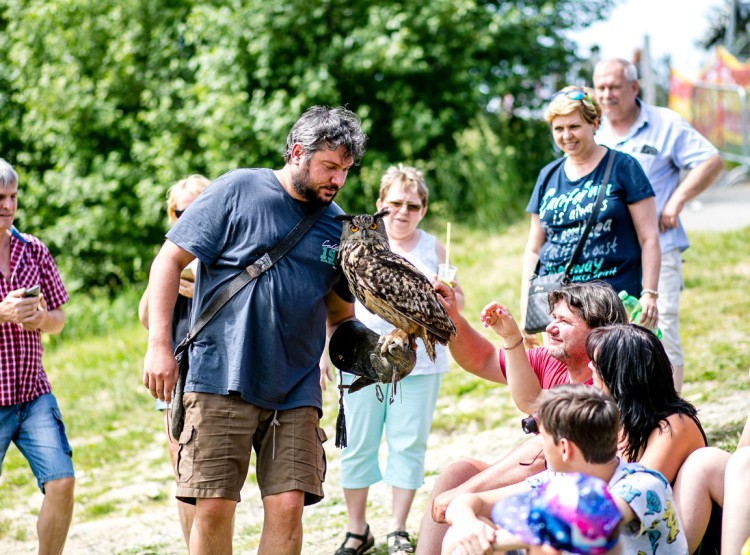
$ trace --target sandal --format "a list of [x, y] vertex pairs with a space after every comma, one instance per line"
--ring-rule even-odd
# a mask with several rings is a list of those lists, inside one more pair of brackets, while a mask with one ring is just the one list
[[[370, 533], [370, 528], [368, 523], [364, 534], [356, 534], [347, 531], [344, 542], [341, 545], [336, 551], [334, 555], [361, 555], [365, 553], [373, 547], [375, 543], [375, 539]], [[361, 543], [358, 548], [346, 547], [345, 546], [350, 537], [352, 539], [359, 540]]]
[[410, 554], [414, 553], [414, 548], [411, 542], [409, 535], [406, 531], [395, 531], [387, 534], [388, 554]]

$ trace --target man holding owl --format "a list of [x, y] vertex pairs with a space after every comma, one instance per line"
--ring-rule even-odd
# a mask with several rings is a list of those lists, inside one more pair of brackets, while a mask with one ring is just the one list
[[[151, 268], [149, 287], [149, 341], [144, 366], [144, 385], [159, 399], [170, 401], [178, 372], [170, 344], [171, 316], [178, 290], [180, 270], [196, 257], [200, 262], [196, 280], [192, 323], [224, 288], [244, 269], [274, 247], [311, 211], [319, 212], [314, 224], [285, 255], [232, 297], [195, 338], [189, 349], [189, 369], [184, 389], [185, 425], [179, 438], [180, 454], [176, 469], [178, 499], [197, 505], [190, 541], [190, 553], [218, 555], [232, 551], [232, 521], [248, 469], [251, 449], [256, 450], [258, 482], [265, 514], [259, 552], [300, 554], [302, 545], [302, 507], [322, 500], [325, 459], [322, 444], [326, 437], [319, 425], [322, 406], [319, 365], [327, 330], [339, 343], [377, 345], [379, 337], [354, 319], [354, 300], [330, 252], [337, 251], [342, 224], [334, 219], [344, 212], [332, 201], [345, 182], [348, 170], [364, 155], [366, 138], [356, 115], [347, 109], [314, 106], [296, 121], [288, 135], [282, 169], [238, 169], [225, 174], [209, 186], [170, 230]], [[409, 345], [397, 344], [378, 352], [394, 365], [414, 363], [414, 357], [402, 356]], [[371, 350], [361, 349], [356, 353], [369, 361]]]

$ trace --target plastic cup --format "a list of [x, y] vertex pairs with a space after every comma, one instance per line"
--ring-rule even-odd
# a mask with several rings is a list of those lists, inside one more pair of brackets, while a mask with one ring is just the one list
[[447, 283], [455, 281], [457, 267], [451, 264], [447, 265], [443, 263], [438, 265], [438, 279]]

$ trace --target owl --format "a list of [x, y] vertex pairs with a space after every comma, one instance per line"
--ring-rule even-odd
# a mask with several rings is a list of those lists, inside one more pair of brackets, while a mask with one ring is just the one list
[[339, 263], [354, 295], [368, 310], [387, 321], [407, 336], [411, 348], [416, 350], [416, 339], [421, 337], [430, 360], [435, 361], [435, 343], [445, 345], [456, 332], [454, 324], [441, 304], [431, 283], [419, 270], [404, 258], [390, 250], [383, 217], [390, 212], [385, 208], [373, 215], [341, 215], [336, 218], [344, 221], [339, 250]]

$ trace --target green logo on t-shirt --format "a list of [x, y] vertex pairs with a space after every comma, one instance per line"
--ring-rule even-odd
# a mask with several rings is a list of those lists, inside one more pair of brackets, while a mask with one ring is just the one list
[[320, 261], [328, 264], [332, 266], [335, 264], [338, 248], [338, 244], [332, 245], [327, 241], [325, 241], [322, 248], [322, 252], [320, 257]]

